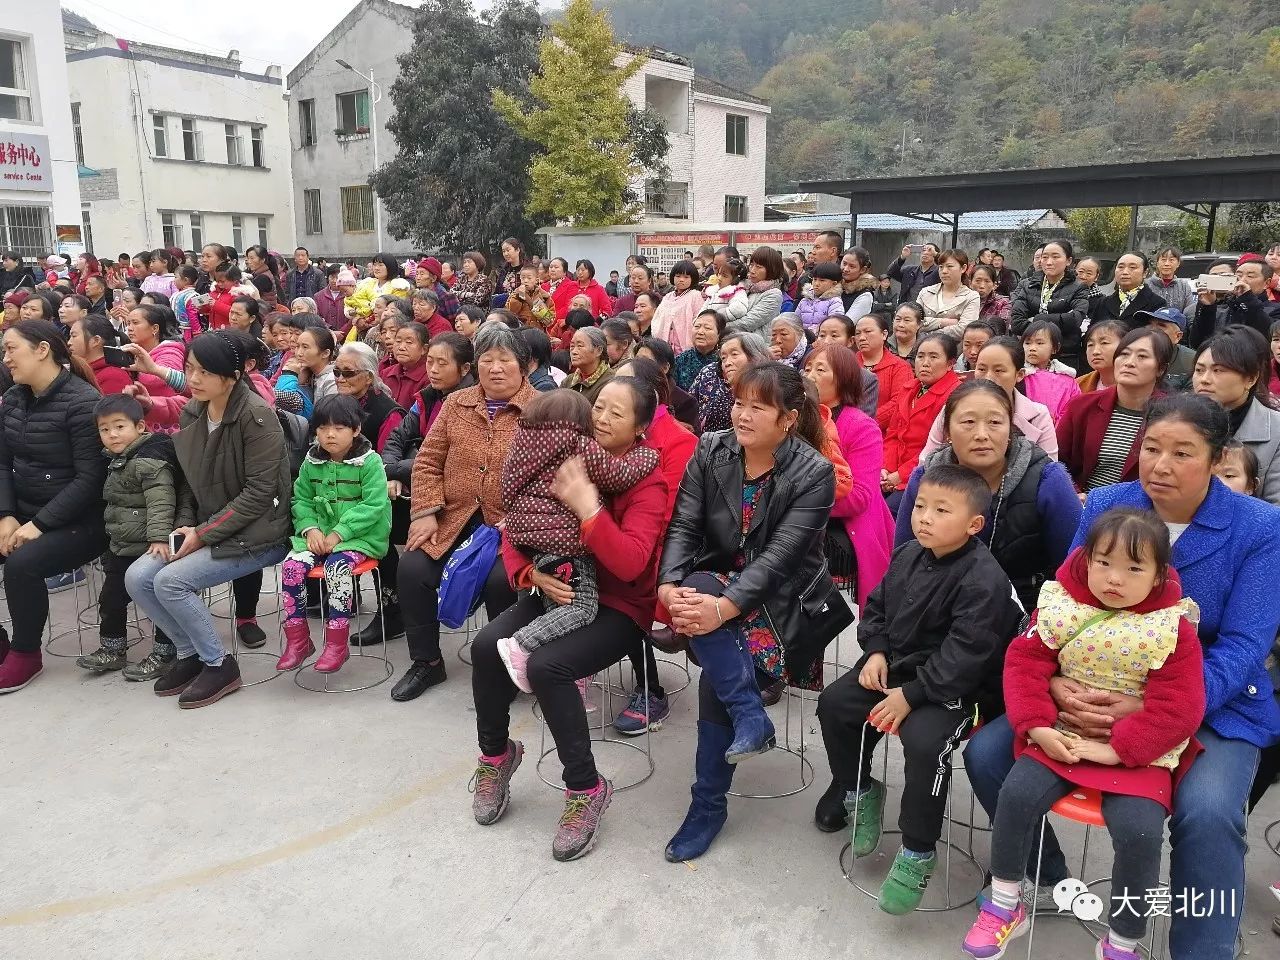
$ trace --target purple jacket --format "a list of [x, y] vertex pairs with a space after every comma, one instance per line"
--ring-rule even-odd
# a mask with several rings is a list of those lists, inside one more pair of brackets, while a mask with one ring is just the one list
[[795, 311], [806, 329], [815, 333], [823, 321], [832, 313], [843, 313], [844, 309], [840, 288], [836, 287], [828, 296], [819, 298], [805, 297], [795, 306]]
[[853, 485], [848, 495], [834, 503], [830, 517], [842, 520], [853, 544], [856, 559], [858, 604], [861, 609], [870, 593], [884, 577], [888, 569], [893, 546], [894, 522], [880, 489], [880, 471], [883, 460], [883, 439], [876, 420], [860, 410], [846, 406], [840, 410], [835, 422], [842, 453], [851, 470]]

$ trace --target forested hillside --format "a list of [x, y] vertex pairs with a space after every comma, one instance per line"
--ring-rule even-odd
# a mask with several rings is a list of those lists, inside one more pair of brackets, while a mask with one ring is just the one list
[[652, 44], [690, 57], [699, 71], [768, 99], [774, 111], [769, 133], [768, 181], [770, 190], [783, 191], [808, 178], [1026, 167], [1280, 150], [1280, 3], [1275, 0], [772, 0], [605, 0], [619, 37], [637, 45]]

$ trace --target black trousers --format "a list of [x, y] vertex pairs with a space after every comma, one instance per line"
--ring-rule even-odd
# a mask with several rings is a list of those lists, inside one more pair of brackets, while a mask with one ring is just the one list
[[[69, 527], [49, 531], [19, 547], [8, 557], [1, 556], [7, 601], [13, 626], [12, 648], [24, 652], [34, 652], [40, 649], [49, 610], [46, 578], [74, 570], [100, 556], [106, 549], [108, 542], [102, 520], [99, 516]], [[26, 523], [28, 518], [18, 518], [20, 523]]]
[[1248, 808], [1250, 813], [1280, 775], [1280, 743], [1260, 750], [1259, 764], [1250, 793]]
[[[564, 769], [564, 784], [570, 790], [592, 789], [599, 780], [591, 748], [590, 729], [576, 680], [602, 671], [624, 658], [644, 634], [628, 616], [602, 605], [594, 622], [540, 647], [530, 656], [527, 675]], [[517, 601], [483, 628], [472, 643], [472, 679], [479, 749], [483, 755], [494, 756], [504, 753], [510, 734], [510, 705], [518, 692], [497, 652], [497, 642], [543, 614], [543, 599], [524, 592]]]
[[232, 581], [232, 591], [234, 598], [235, 618], [240, 619], [255, 619], [263, 582], [263, 570], [258, 570]]
[[[110, 639], [121, 640], [126, 638], [128, 604], [132, 601], [125, 582], [125, 573], [138, 557], [122, 557], [107, 551], [101, 557], [104, 578], [99, 598], [100, 637], [104, 640]], [[162, 643], [171, 643], [160, 628], [154, 627], [155, 641]]]
[[[409, 653], [413, 660], [433, 662], [440, 658], [438, 607], [438, 592], [442, 573], [453, 551], [436, 560], [421, 550], [410, 550], [399, 558], [397, 584]], [[483, 593], [483, 601], [491, 623], [516, 600], [515, 591], [510, 587], [503, 562], [499, 555], [490, 571]], [[465, 531], [457, 540], [458, 545], [466, 540]]]
[[[899, 823], [905, 848], [917, 852], [933, 851], [940, 836], [945, 813], [952, 753], [963, 741], [973, 724], [973, 707], [960, 701], [952, 705], [926, 704], [911, 711], [898, 730], [905, 756], [904, 777]], [[847, 792], [855, 790], [860, 780], [864, 789], [870, 783], [874, 748], [884, 735], [866, 722], [869, 713], [885, 697], [881, 692], [864, 689], [857, 681], [858, 669], [848, 671], [823, 691], [816, 707], [833, 776]]]

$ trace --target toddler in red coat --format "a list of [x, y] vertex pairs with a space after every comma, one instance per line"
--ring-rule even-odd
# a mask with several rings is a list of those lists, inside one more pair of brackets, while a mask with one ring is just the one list
[[563, 606], [544, 599], [545, 613], [497, 644], [497, 650], [515, 685], [524, 692], [532, 692], [527, 675], [528, 657], [541, 646], [595, 621], [598, 609], [595, 563], [583, 542], [582, 523], [553, 493], [553, 482], [563, 462], [580, 456], [590, 480], [605, 494], [618, 493], [631, 488], [658, 467], [658, 452], [648, 447], [635, 446], [623, 458], [610, 455], [593, 438], [592, 409], [585, 397], [575, 391], [556, 389], [539, 395], [526, 407], [503, 467], [502, 483], [503, 528], [510, 543], [532, 553], [533, 567], [567, 582], [573, 589], [573, 600]]
[[[1204, 716], [1205, 700], [1201, 648], [1195, 625], [1200, 615], [1193, 601], [1183, 598], [1177, 573], [1170, 565], [1170, 532], [1153, 512], [1120, 507], [1103, 514], [1093, 525], [1083, 546], [1072, 553], [1058, 570], [1058, 581], [1044, 584], [1030, 628], [1011, 643], [1005, 659], [1004, 682], [1006, 706], [1018, 757], [1000, 792], [992, 833], [992, 894], [963, 943], [964, 953], [979, 960], [1002, 957], [1010, 940], [1026, 931], [1027, 912], [1021, 898], [1021, 884], [1042, 817], [1055, 802], [1081, 786], [1101, 792], [1103, 814], [1115, 848], [1108, 933], [1097, 948], [1101, 960], [1137, 960], [1137, 944], [1146, 933], [1149, 891], [1158, 887], [1164, 821], [1170, 812], [1174, 788], [1200, 749], [1193, 736]], [[1109, 742], [1090, 740], [1062, 726], [1048, 685], [1058, 675], [1086, 688], [1141, 698], [1140, 709], [1116, 721]]]

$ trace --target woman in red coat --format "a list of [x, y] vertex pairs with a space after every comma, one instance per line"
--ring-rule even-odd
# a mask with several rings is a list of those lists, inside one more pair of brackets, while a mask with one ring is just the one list
[[952, 369], [958, 355], [958, 345], [954, 339], [941, 333], [927, 334], [918, 344], [915, 360], [916, 379], [914, 385], [899, 394], [889, 422], [884, 444], [884, 463], [881, 475], [881, 488], [886, 497], [889, 508], [895, 515], [908, 479], [917, 465], [934, 419], [938, 416], [951, 392], [962, 382]]
[[1175, 354], [1174, 345], [1159, 329], [1144, 325], [1127, 334], [1117, 346], [1113, 363], [1115, 386], [1079, 396], [1071, 400], [1057, 426], [1059, 459], [1068, 470], [1078, 491], [1083, 494], [1102, 486], [1136, 480], [1147, 405], [1154, 396], [1160, 395], [1157, 385], [1161, 382]]
[[597, 319], [613, 315], [612, 301], [603, 287], [595, 278], [595, 268], [590, 260], [582, 259], [576, 263], [574, 279], [566, 278], [550, 293], [557, 319], [566, 319], [573, 298], [580, 294], [585, 295], [590, 299], [592, 316]]

